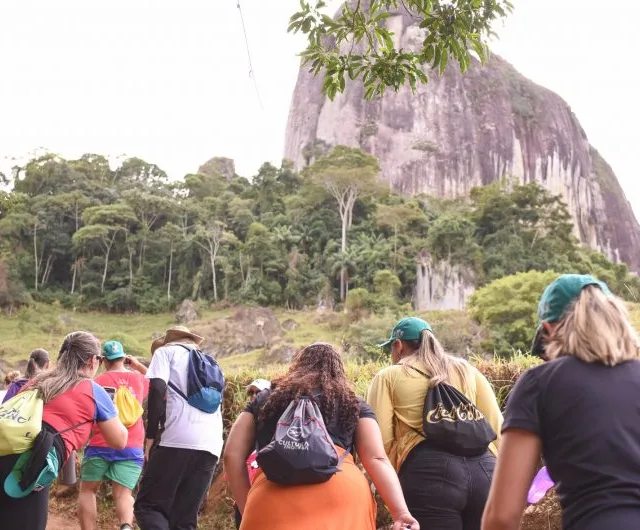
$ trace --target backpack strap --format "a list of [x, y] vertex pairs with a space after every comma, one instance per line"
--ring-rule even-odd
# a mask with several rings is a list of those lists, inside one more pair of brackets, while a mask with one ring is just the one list
[[[168, 380], [167, 385], [186, 401], [188, 401], [188, 399], [186, 395], [177, 387], [177, 385], [170, 381], [169, 382]], [[189, 352], [192, 352], [194, 349], [187, 346], [187, 345], [180, 343], [174, 343], [171, 345], [179, 346], [183, 348]]]
[[79, 423], [63, 430], [61, 431], [56, 431], [56, 435], [60, 435], [75, 429], [87, 423], [92, 423], [95, 421], [92, 419], [88, 420], [86, 420]]
[[424, 376], [425, 378], [430, 379], [432, 378], [424, 372], [413, 366], [409, 364], [404, 364], [403, 366], [410, 368]]
[[[405, 366], [412, 369], [422, 375], [428, 379], [432, 379], [426, 373], [420, 370], [409, 364], [404, 364], [404, 366]], [[425, 434], [421, 431], [412, 427], [409, 426], [409, 428], [418, 434], [422, 437], [426, 439], [426, 438]], [[427, 389], [427, 393], [428, 391], [430, 389]]]
[[353, 448], [353, 445], [350, 445], [345, 451], [339, 458], [336, 467], [339, 467], [341, 464], [351, 452]]
[[168, 385], [172, 390], [173, 390], [186, 401], [188, 401], [188, 399], [187, 397], [175, 384], [170, 381], [169, 380]]

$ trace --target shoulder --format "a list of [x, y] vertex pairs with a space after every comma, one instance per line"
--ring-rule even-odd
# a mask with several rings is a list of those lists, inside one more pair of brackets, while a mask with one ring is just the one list
[[270, 396], [272, 391], [269, 389], [265, 389], [255, 396], [255, 398], [247, 404], [243, 410], [244, 412], [248, 412], [252, 414], [257, 417], [262, 407]]
[[[374, 379], [383, 380], [394, 380], [400, 377], [408, 375], [414, 371], [404, 365], [400, 364], [395, 364], [381, 369], [374, 377]], [[417, 371], [415, 375], [419, 375]]]
[[358, 398], [360, 408], [359, 413], [359, 419], [365, 418], [369, 418], [373, 419], [377, 421], [377, 418], [372, 408], [367, 402], [360, 398]]

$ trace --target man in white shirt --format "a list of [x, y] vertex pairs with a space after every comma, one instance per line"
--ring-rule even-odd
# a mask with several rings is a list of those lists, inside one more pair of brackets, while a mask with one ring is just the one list
[[[206, 495], [223, 446], [222, 405], [213, 413], [206, 413], [192, 406], [168, 384], [174, 384], [183, 394], [187, 394], [187, 377], [189, 364], [190, 350], [199, 346], [204, 339], [182, 326], [177, 326], [166, 331], [162, 340], [156, 342], [158, 348], [154, 351], [146, 376], [150, 380], [145, 447], [146, 464], [135, 504], [135, 514], [138, 525], [142, 530], [196, 530], [198, 511]], [[156, 436], [161, 417], [165, 410], [165, 396], [166, 400], [166, 418], [158, 447], [150, 451]]]

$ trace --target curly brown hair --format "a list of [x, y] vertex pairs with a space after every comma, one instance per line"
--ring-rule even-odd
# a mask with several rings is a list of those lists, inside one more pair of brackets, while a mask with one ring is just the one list
[[272, 391], [262, 407], [258, 418], [264, 422], [281, 415], [292, 400], [318, 392], [322, 394], [314, 399], [318, 405], [326, 422], [335, 418], [339, 426], [346, 432], [354, 431], [359, 417], [360, 403], [347, 378], [341, 357], [334, 347], [326, 343], [314, 343], [301, 350], [295, 357], [286, 375], [272, 381]]

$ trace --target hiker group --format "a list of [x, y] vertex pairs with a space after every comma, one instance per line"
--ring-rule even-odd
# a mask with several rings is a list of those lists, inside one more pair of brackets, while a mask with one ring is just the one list
[[[141, 530], [193, 530], [220, 457], [234, 502], [235, 526], [242, 530], [321, 529], [375, 530], [377, 510], [370, 481], [391, 514], [394, 530], [514, 530], [519, 528], [527, 501], [543, 480], [554, 485], [563, 510], [563, 528], [569, 530], [640, 529], [640, 342], [622, 303], [603, 282], [591, 276], [564, 274], [548, 285], [540, 297], [533, 353], [545, 361], [523, 373], [509, 395], [504, 417], [489, 381], [464, 359], [445, 352], [429, 322], [415, 317], [401, 318], [381, 347], [389, 353], [392, 364], [376, 374], [363, 399], [351, 388], [340, 353], [331, 345], [319, 341], [299, 350], [284, 375], [271, 381], [259, 379], [246, 386], [247, 402], [223, 443], [224, 375], [214, 359], [200, 350], [203, 339], [185, 327], [174, 327], [153, 342], [149, 367], [127, 354], [117, 340], [102, 344], [88, 332], [73, 332], [65, 338], [53, 369], [44, 350], [33, 352], [26, 377], [13, 380], [0, 410], [0, 528], [45, 530], [50, 485], [82, 450], [79, 514], [83, 530], [96, 528], [96, 495], [102, 480], [110, 480], [121, 530], [133, 528], [134, 520]], [[94, 377], [103, 361], [105, 371]]]

